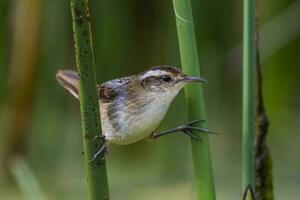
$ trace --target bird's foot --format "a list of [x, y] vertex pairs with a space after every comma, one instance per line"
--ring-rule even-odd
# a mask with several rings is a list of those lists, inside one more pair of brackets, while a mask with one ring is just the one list
[[105, 135], [101, 134], [99, 135], [97, 135], [92, 138], [93, 141], [100, 139], [105, 139]]
[[100, 135], [102, 136], [98, 136], [97, 138], [93, 138], [93, 140], [99, 139], [103, 139], [104, 140], [101, 147], [93, 156], [88, 162], [89, 163], [93, 162], [98, 156], [103, 155], [101, 156], [103, 160], [104, 159], [106, 154], [107, 154], [107, 141], [106, 141], [104, 136]]
[[209, 129], [196, 126], [194, 125], [200, 122], [205, 122], [205, 120], [194, 120], [190, 122], [188, 122], [188, 123], [178, 127], [178, 129], [182, 131], [184, 133], [191, 137], [191, 138], [196, 140], [201, 141], [201, 138], [197, 137], [194, 133], [193, 135], [193, 131], [197, 131], [197, 130], [204, 133], [211, 134], [217, 134], [217, 133], [210, 130]]
[[162, 136], [165, 135], [176, 132], [180, 131], [189, 136], [193, 139], [197, 140], [198, 141], [202, 141], [200, 137], [197, 137], [194, 133], [193, 135], [193, 131], [200, 131], [209, 134], [218, 134], [214, 132], [213, 132], [208, 129], [196, 126], [194, 125], [200, 122], [204, 122], [206, 120], [194, 120], [185, 124], [169, 130], [163, 132], [157, 133], [153, 133], [151, 137], [154, 139]]

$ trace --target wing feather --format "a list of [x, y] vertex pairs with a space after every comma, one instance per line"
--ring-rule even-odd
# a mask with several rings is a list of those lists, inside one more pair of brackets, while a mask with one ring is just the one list
[[125, 77], [123, 78], [115, 79], [104, 83], [100, 85], [98, 85], [99, 97], [100, 101], [104, 103], [111, 103], [116, 97], [122, 93], [122, 91], [120, 88], [124, 87], [130, 80], [130, 78], [129, 77]]

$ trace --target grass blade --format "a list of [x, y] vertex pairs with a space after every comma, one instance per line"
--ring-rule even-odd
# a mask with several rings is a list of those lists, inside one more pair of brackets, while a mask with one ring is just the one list
[[10, 165], [10, 170], [12, 173], [20, 190], [22, 195], [22, 199], [27, 200], [44, 200], [46, 199], [32, 171], [24, 159], [21, 157], [16, 156], [11, 160]]

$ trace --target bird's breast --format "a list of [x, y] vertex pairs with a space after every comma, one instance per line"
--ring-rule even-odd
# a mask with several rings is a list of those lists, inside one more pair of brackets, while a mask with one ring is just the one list
[[136, 101], [136, 104], [120, 104], [118, 108], [108, 108], [108, 106], [101, 106], [101, 117], [102, 129], [103, 133], [106, 137], [109, 142], [118, 144], [123, 145], [133, 143], [138, 141], [146, 137], [154, 131], [160, 123], [164, 117], [168, 109], [170, 102], [163, 102], [162, 99], [157, 98], [142, 105], [135, 105], [141, 103]]

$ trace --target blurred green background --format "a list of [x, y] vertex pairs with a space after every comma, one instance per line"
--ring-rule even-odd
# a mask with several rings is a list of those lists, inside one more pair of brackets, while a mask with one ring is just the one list
[[[53, 0], [0, 0], [0, 157], [1, 161], [0, 176], [0, 199], [22, 199], [22, 195], [9, 171], [25, 173], [29, 170], [35, 178], [47, 199], [86, 199], [86, 187], [83, 166], [79, 103], [56, 83], [55, 76], [56, 71], [62, 68], [75, 69], [75, 63], [69, 1]], [[241, 87], [242, 1], [201, 1], [193, 0], [193, 10], [202, 74], [210, 83], [204, 85], [209, 128], [221, 134], [210, 137], [217, 198], [221, 200], [239, 199], [241, 195]], [[258, 2], [259, 11], [260, 43], [264, 81], [264, 92], [266, 108], [270, 119], [268, 142], [273, 159], [274, 186], [276, 199], [294, 200], [300, 198], [300, 174], [299, 139], [300, 95], [299, 91], [300, 81], [300, 0], [266, 0]], [[176, 29], [172, 1], [153, 0], [149, 1], [131, 0], [89, 0], [90, 7], [97, 77], [99, 82], [140, 72], [154, 65], [165, 64], [180, 66]], [[130, 200], [195, 199], [193, 176], [189, 138], [181, 134], [174, 134], [152, 142], [143, 141], [129, 146], [110, 146], [107, 158], [107, 165], [110, 190], [112, 200]], [[158, 130], [163, 130], [187, 122], [183, 92], [176, 99]], [[16, 155], [24, 156], [28, 169], [15, 159]], [[20, 175], [19, 181], [30, 184], [28, 177]]]

